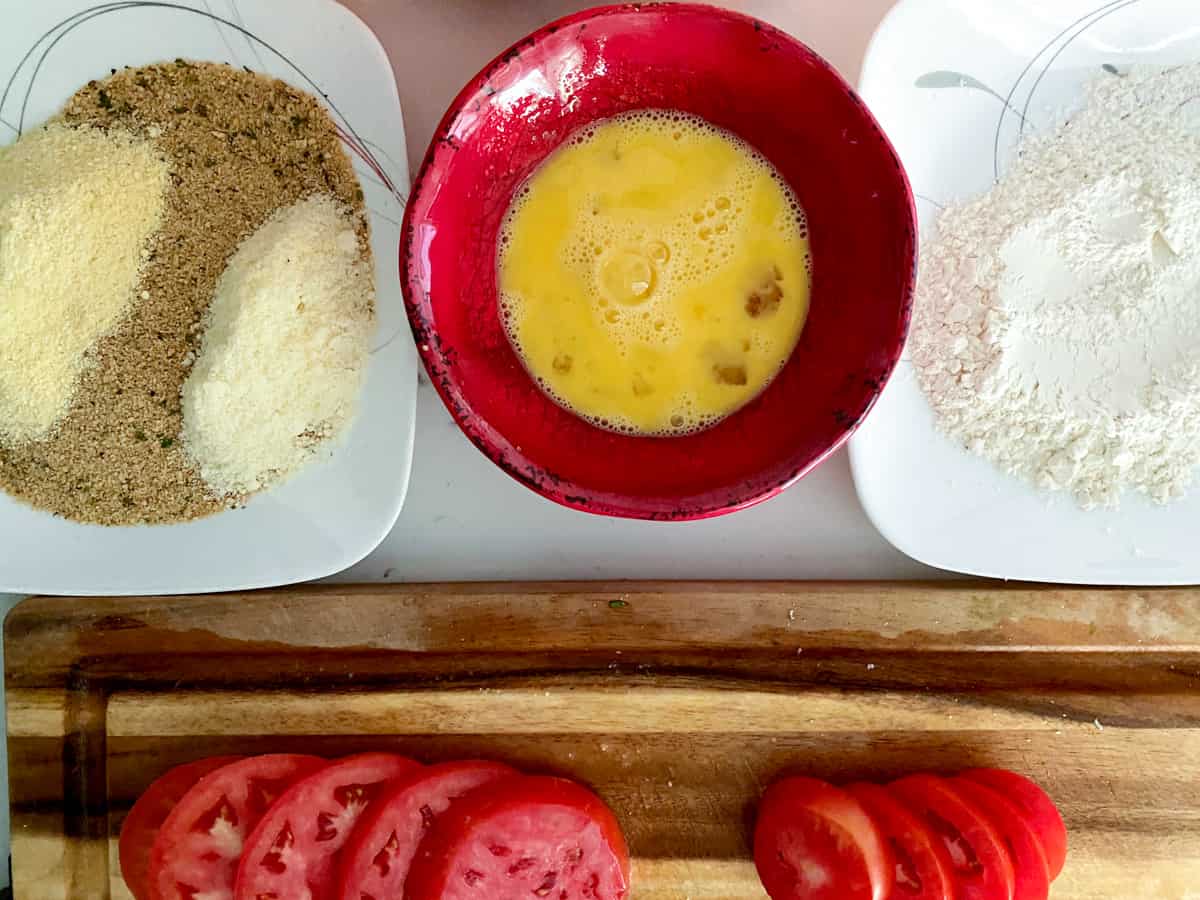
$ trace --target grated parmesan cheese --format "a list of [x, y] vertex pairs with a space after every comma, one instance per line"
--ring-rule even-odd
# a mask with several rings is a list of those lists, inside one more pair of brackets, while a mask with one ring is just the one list
[[336, 436], [352, 417], [367, 361], [374, 320], [373, 272], [363, 255], [350, 213], [330, 196], [314, 195], [276, 213], [238, 247], [218, 281], [199, 355], [183, 389], [183, 444], [207, 484], [219, 495], [247, 495], [285, 478], [309, 461], [322, 443]]
[[14, 144], [0, 149], [0, 442], [16, 445], [45, 438], [68, 410], [92, 346], [122, 320], [131, 305], [148, 242], [162, 220], [169, 174], [168, 163], [151, 145], [123, 131], [74, 128], [56, 123], [28, 134]]

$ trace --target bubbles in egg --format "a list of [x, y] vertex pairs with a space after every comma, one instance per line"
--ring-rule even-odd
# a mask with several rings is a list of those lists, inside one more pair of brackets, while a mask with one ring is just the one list
[[497, 261], [502, 319], [514, 348], [541, 388], [561, 405], [602, 428], [630, 434], [682, 435], [709, 427], [747, 403], [767, 385], [791, 355], [806, 317], [811, 266], [805, 216], [795, 195], [772, 165], [748, 144], [697, 117], [674, 111], [644, 110], [589, 125], [552, 154], [516, 194], [502, 225]]

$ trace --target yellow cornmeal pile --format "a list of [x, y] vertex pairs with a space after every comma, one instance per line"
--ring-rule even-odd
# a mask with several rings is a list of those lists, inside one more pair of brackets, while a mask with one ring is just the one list
[[354, 229], [362, 248], [368, 245], [361, 190], [329, 118], [315, 99], [281, 82], [225, 66], [179, 61], [116, 72], [109, 78], [88, 84], [69, 101], [60, 119], [65, 125], [128, 133], [148, 140], [169, 161], [170, 181], [160, 227], [147, 248], [133, 302], [123, 319], [93, 346], [69, 409], [46, 438], [20, 442], [0, 440], [0, 488], [32, 504], [73, 519], [108, 524], [157, 523], [189, 519], [216, 512], [238, 498], [217, 494], [206, 484], [182, 447], [181, 389], [200, 346], [204, 318], [222, 271], [239, 245], [277, 211], [314, 194], [327, 194], [352, 212]]
[[132, 303], [143, 260], [141, 252], [161, 222], [168, 177], [167, 161], [148, 143], [119, 130], [75, 129], [57, 124], [35, 131], [16, 144], [0, 150], [0, 440], [13, 444], [46, 438], [69, 407], [92, 344], [120, 321]]

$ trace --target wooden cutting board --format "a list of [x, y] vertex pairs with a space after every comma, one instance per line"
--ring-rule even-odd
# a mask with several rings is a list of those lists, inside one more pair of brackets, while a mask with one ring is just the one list
[[1051, 896], [1057, 900], [1197, 897], [1200, 853], [1200, 591], [1064, 589], [942, 584], [615, 584], [315, 587], [204, 597], [28, 600], [10, 614], [5, 629], [14, 878], [17, 898], [128, 898], [115, 863], [116, 834], [133, 799], [154, 777], [176, 763], [212, 754], [299, 751], [330, 755], [388, 747], [428, 761], [483, 756], [585, 780], [613, 805], [632, 843], [636, 900], [737, 900], [763, 897], [748, 855], [747, 834], [760, 788], [782, 771], [803, 772], [834, 780], [891, 778], [910, 771], [990, 765], [1019, 769], [1041, 782], [1060, 803], [1071, 831], [1071, 856]]

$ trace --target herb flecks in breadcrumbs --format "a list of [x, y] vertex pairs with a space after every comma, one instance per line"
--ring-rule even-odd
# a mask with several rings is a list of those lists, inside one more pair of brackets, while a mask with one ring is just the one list
[[61, 117], [67, 124], [122, 129], [150, 139], [168, 157], [171, 173], [163, 225], [146, 250], [141, 279], [128, 317], [93, 348], [94, 365], [85, 372], [71, 408], [48, 439], [3, 448], [0, 458], [0, 487], [34, 505], [77, 520], [111, 524], [158, 523], [198, 518], [223, 509], [226, 501], [212, 495], [182, 452], [180, 390], [200, 342], [200, 325], [221, 272], [239, 244], [277, 210], [313, 193], [328, 193], [354, 211], [360, 238], [365, 246], [367, 230], [360, 187], [328, 115], [315, 99], [279, 81], [222, 65], [177, 61], [118, 72], [109, 78], [88, 84], [70, 99]]

